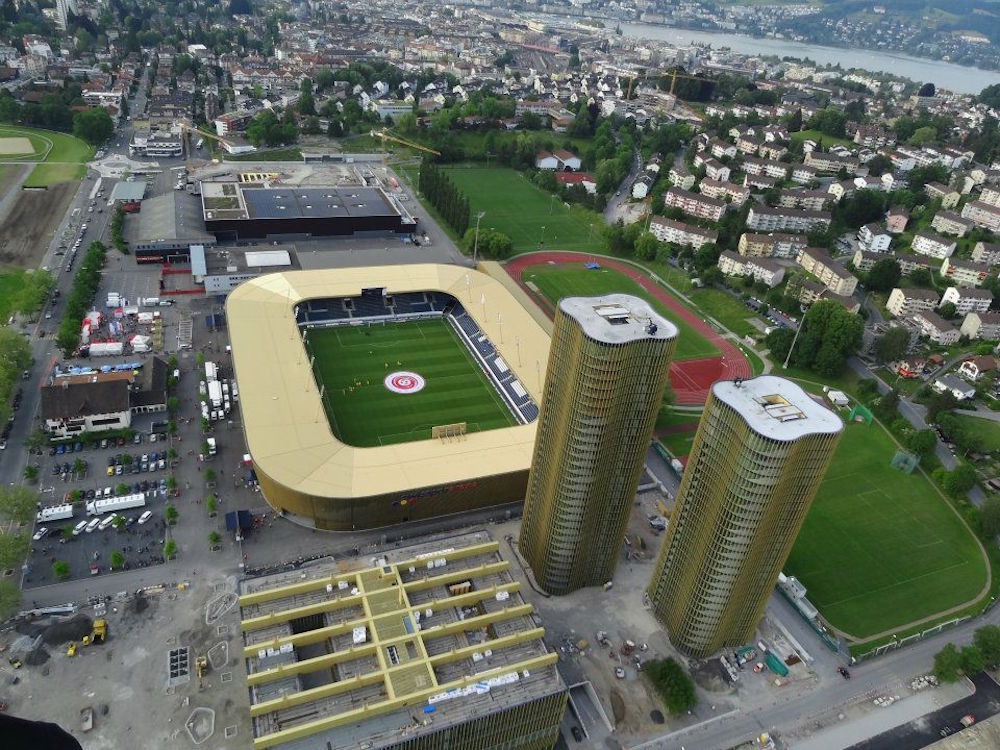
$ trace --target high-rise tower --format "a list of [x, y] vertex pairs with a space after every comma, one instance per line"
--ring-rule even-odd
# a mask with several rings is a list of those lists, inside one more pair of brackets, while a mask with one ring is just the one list
[[653, 310], [645, 301], [629, 295], [614, 294], [598, 297], [567, 297], [558, 304], [520, 534], [520, 551], [528, 561], [540, 586], [552, 594], [565, 594], [582, 587], [603, 584], [613, 575], [655, 421], [668, 380], [668, 369], [677, 339], [677, 328]]
[[702, 658], [725, 646], [747, 643], [759, 623], [766, 603], [831, 460], [843, 427], [839, 417], [790, 381], [771, 375], [743, 381], [720, 381], [713, 385], [698, 429], [648, 591], [656, 615], [666, 626], [672, 643], [683, 652]]

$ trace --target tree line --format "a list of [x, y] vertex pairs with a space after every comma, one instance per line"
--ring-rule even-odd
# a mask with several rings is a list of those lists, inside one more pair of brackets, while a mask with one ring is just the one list
[[64, 314], [57, 334], [56, 343], [68, 358], [78, 347], [80, 336], [80, 327], [84, 317], [91, 307], [100, 282], [101, 273], [106, 261], [107, 248], [96, 240], [88, 246], [79, 269], [76, 274], [68, 295]]
[[462, 194], [443, 171], [428, 160], [424, 160], [420, 169], [418, 186], [420, 191], [458, 235], [463, 236], [470, 227], [470, 208], [468, 199]]

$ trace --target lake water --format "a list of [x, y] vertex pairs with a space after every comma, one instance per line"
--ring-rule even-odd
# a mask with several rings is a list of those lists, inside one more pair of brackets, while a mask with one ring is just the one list
[[845, 68], [857, 67], [876, 72], [883, 72], [906, 77], [918, 82], [932, 82], [938, 87], [961, 93], [976, 94], [989, 85], [1000, 83], [1000, 71], [990, 71], [890, 52], [858, 49], [829, 47], [771, 38], [758, 38], [737, 34], [691, 30], [656, 25], [621, 23], [622, 35], [634, 38], [661, 40], [677, 46], [684, 46], [692, 43], [709, 44], [716, 48], [727, 47], [741, 54], [806, 57], [820, 64], [840, 64]]

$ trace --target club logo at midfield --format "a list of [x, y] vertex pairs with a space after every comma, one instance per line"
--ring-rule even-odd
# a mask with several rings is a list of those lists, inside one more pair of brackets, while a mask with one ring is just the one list
[[425, 381], [423, 377], [413, 372], [405, 371], [400, 371], [389, 374], [384, 380], [384, 384], [386, 388], [393, 392], [401, 394], [410, 394], [415, 393], [423, 389], [425, 385]]

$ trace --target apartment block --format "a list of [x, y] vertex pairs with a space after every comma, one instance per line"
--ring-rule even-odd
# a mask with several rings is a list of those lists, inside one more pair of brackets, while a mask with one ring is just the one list
[[940, 271], [941, 275], [958, 286], [975, 287], [983, 283], [988, 276], [989, 268], [988, 264], [951, 257], [944, 259]]
[[952, 255], [956, 248], [956, 243], [944, 237], [928, 232], [918, 232], [914, 237], [911, 246], [914, 252], [934, 258], [943, 259]]
[[887, 311], [896, 317], [904, 318], [909, 317], [919, 311], [932, 310], [938, 305], [939, 299], [938, 293], [932, 290], [917, 288], [897, 288], [892, 289], [886, 304]]
[[780, 208], [773, 208], [755, 205], [749, 212], [747, 220], [747, 227], [752, 230], [766, 232], [774, 231], [783, 232], [807, 232], [817, 227], [828, 228], [831, 222], [831, 213], [821, 211], [808, 211]]
[[705, 244], [715, 243], [719, 237], [717, 232], [663, 217], [656, 216], [651, 219], [650, 226], [650, 231], [660, 241], [679, 245], [692, 247], [696, 249]]
[[806, 248], [799, 255], [797, 261], [806, 271], [812, 274], [832, 292], [845, 296], [850, 296], [855, 291], [858, 281], [844, 266], [830, 257], [825, 250], [817, 248]]

